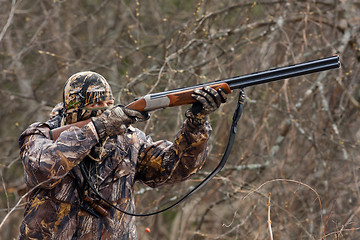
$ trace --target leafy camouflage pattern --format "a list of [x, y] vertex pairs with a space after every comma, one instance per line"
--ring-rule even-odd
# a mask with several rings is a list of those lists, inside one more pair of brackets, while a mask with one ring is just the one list
[[124, 134], [108, 138], [101, 146], [94, 126], [92, 122], [81, 128], [73, 127], [63, 132], [56, 141], [51, 140], [50, 130], [59, 126], [61, 117], [57, 114], [61, 111], [62, 104], [58, 104], [55, 108], [49, 121], [44, 123], [34, 123], [22, 133], [19, 140], [20, 148], [20, 154], [24, 167], [25, 181], [30, 192], [27, 200], [23, 222], [21, 226], [19, 239], [137, 239], [135, 218], [103, 205], [108, 212], [107, 216], [98, 216], [85, 208], [84, 196], [89, 196], [99, 203], [99, 200], [87, 186], [80, 171], [79, 164], [83, 163], [95, 186], [103, 197], [122, 209], [131, 212], [135, 212], [133, 186], [136, 181], [140, 181], [152, 187], [157, 187], [164, 184], [180, 182], [187, 179], [201, 168], [205, 160], [207, 142], [212, 128], [207, 122], [200, 126], [196, 126], [186, 119], [173, 142], [163, 140], [154, 142], [151, 138], [138, 129], [130, 126]]

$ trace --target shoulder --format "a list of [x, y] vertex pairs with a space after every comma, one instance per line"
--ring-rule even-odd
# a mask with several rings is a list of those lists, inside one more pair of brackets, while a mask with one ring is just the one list
[[51, 138], [50, 134], [50, 130], [61, 126], [61, 120], [63, 116], [63, 103], [58, 103], [52, 110], [50, 114], [49, 120], [45, 122], [36, 122], [32, 124], [24, 131], [22, 133], [20, 136], [19, 141], [20, 146], [22, 145], [27, 137], [33, 135], [42, 135], [47, 138]]
[[47, 123], [43, 122], [37, 122], [32, 124], [26, 129], [26, 130], [22, 132], [19, 138], [19, 146], [22, 146], [26, 138], [32, 135], [41, 135], [47, 138], [50, 138], [50, 128]]
[[46, 137], [49, 134], [50, 130], [50, 128], [46, 122], [36, 122], [32, 124], [20, 135], [40, 134], [44, 134]]
[[50, 117], [48, 121], [46, 122], [51, 129], [53, 129], [61, 126], [61, 122], [63, 118], [63, 111], [64, 113], [63, 103], [61, 102], [62, 103], [58, 103], [52, 110], [50, 114]]

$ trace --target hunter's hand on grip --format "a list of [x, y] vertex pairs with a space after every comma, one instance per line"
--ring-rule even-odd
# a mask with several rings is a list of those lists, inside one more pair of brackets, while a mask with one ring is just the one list
[[91, 118], [92, 121], [95, 127], [99, 137], [102, 140], [109, 136], [119, 135], [124, 133], [126, 129], [129, 125], [134, 123], [137, 121], [144, 121], [149, 119], [149, 115], [146, 113], [124, 107], [125, 106], [118, 105], [106, 111], [100, 115], [96, 117]]

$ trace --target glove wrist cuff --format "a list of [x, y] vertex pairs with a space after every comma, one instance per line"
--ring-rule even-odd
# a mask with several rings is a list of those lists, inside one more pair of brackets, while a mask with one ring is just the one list
[[190, 109], [185, 112], [185, 115], [188, 119], [190, 124], [195, 126], [196, 127], [202, 125], [206, 122], [206, 115], [200, 114], [201, 113], [194, 114]]

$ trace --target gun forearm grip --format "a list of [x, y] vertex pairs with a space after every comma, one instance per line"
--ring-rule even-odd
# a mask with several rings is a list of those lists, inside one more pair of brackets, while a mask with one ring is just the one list
[[[176, 93], [167, 95], [167, 96], [170, 100], [169, 108], [170, 107], [183, 105], [195, 103], [197, 101], [191, 96], [194, 90], [195, 89], [191, 89], [189, 90], [183, 91]], [[217, 90], [220, 88], [221, 88], [227, 93], [231, 93], [231, 90], [228, 84], [226, 83], [220, 83], [216, 84], [210, 85], [208, 86], [211, 87]]]
[[[181, 91], [181, 89], [175, 92], [160, 96], [153, 96], [150, 94], [145, 96], [138, 99], [126, 106], [128, 108], [140, 111], [151, 111], [163, 108], [183, 105], [190, 104], [196, 102], [191, 95], [196, 88], [194, 88]], [[208, 86], [217, 90], [221, 88], [227, 93], [231, 93], [231, 89], [227, 83], [218, 83], [209, 85]]]

